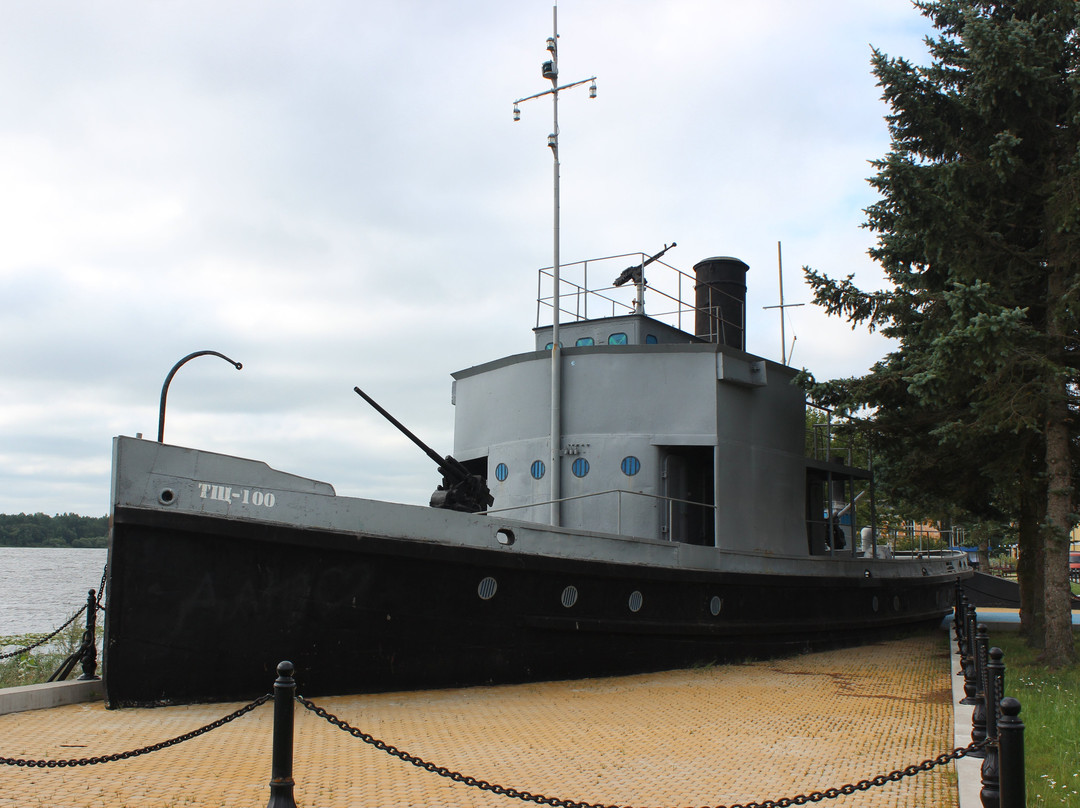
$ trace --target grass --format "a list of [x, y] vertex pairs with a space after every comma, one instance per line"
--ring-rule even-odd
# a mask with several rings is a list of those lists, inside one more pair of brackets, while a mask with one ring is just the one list
[[[47, 681], [68, 656], [80, 646], [86, 625], [81, 619], [76, 621], [44, 645], [10, 658], [0, 660], [0, 688], [39, 684]], [[32, 645], [48, 635], [43, 633], [0, 636], [0, 651], [6, 653]], [[82, 674], [82, 667], [77, 664], [68, 679], [73, 679]], [[100, 661], [100, 639], [102, 628], [98, 627]]]
[[1005, 673], [1005, 694], [1018, 699], [1022, 706], [1020, 716], [1025, 725], [1024, 739], [1027, 804], [1031, 806], [1066, 806], [1080, 808], [1080, 663], [1058, 670], [1049, 670], [1037, 661], [1037, 651], [1030, 649], [1018, 635], [998, 635], [991, 638], [991, 644], [999, 646], [1004, 652]]

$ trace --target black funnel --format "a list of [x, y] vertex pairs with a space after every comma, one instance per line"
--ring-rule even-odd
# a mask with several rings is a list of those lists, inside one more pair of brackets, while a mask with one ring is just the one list
[[712, 257], [697, 263], [694, 268], [696, 278], [695, 291], [696, 316], [695, 321], [695, 335], [704, 339], [745, 351], [745, 308], [746, 286], [745, 275], [749, 268], [745, 262], [733, 257]]

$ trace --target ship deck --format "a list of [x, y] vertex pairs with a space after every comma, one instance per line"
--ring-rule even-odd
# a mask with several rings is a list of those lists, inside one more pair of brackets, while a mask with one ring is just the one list
[[[954, 747], [953, 678], [946, 632], [937, 631], [899, 640], [791, 658], [645, 675], [500, 687], [320, 698], [316, 703], [364, 731], [414, 755], [488, 782], [564, 799], [637, 806], [711, 805], [782, 798], [852, 783], [934, 757]], [[168, 749], [118, 762], [72, 768], [3, 768], [0, 806], [141, 806], [250, 806], [268, 803], [273, 709], [267, 704], [223, 727]], [[294, 791], [297, 806], [506, 806], [520, 803], [444, 779], [372, 748], [296, 705]], [[216, 720], [241, 705], [223, 704], [109, 711], [99, 702], [0, 716], [0, 756], [35, 759], [83, 758], [125, 751], [177, 736]], [[833, 806], [958, 806], [956, 769], [952, 763], [917, 777], [830, 801]]]

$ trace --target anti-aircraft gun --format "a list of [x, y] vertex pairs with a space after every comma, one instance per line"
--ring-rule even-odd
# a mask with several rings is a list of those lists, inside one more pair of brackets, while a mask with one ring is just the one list
[[481, 475], [471, 473], [462, 463], [451, 456], [441, 457], [362, 390], [358, 387], [354, 387], [355, 392], [428, 455], [436, 463], [443, 480], [442, 484], [433, 492], [429, 505], [433, 507], [473, 513], [484, 511], [493, 504], [494, 500], [486, 483]]
[[665, 245], [663, 249], [656, 254], [644, 260], [640, 264], [626, 268], [613, 282], [614, 287], [621, 286], [629, 281], [633, 281], [637, 289], [633, 307], [634, 314], [644, 314], [644, 289], [648, 284], [644, 276], [644, 268], [661, 257], [670, 249], [678, 245], [674, 242], [670, 245]]

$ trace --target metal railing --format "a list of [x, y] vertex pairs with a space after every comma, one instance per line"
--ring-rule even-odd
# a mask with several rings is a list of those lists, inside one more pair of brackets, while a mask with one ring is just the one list
[[[608, 489], [602, 491], [594, 492], [555, 499], [542, 500], [518, 505], [490, 509], [482, 513], [490, 515], [531, 508], [549, 506], [553, 504], [584, 500], [612, 494], [616, 495], [616, 520], [615, 533], [622, 534], [623, 495], [642, 497], [661, 501], [666, 503], [668, 511], [668, 526], [672, 524], [673, 511], [676, 504], [682, 504], [697, 507], [715, 512], [717, 507], [713, 504], [698, 502], [644, 492], [624, 489]], [[668, 540], [678, 541], [672, 539], [669, 531]]]

